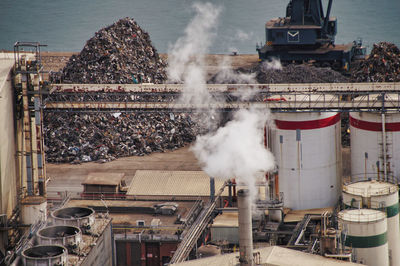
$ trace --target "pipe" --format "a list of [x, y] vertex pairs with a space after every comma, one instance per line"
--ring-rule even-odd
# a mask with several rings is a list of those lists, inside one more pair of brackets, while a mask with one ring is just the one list
[[377, 170], [378, 182], [382, 181], [380, 179], [380, 165], [378, 160], [376, 163], [377, 167]]
[[215, 179], [214, 177], [210, 177], [210, 202], [213, 202], [215, 198]]
[[368, 154], [369, 153], [365, 152], [364, 168], [364, 179], [367, 180], [367, 166]]
[[234, 179], [232, 179], [233, 189], [233, 196], [235, 199], [237, 195], [236, 194], [236, 180]]
[[228, 199], [229, 207], [232, 207], [232, 184], [231, 180], [229, 180], [228, 185]]
[[250, 200], [249, 193], [249, 189], [242, 189], [237, 192], [238, 198], [238, 204], [239, 214], [238, 218], [239, 224], [239, 242], [240, 254], [239, 261], [241, 266], [248, 266], [253, 265], [253, 246], [252, 223], [252, 217]]
[[274, 183], [275, 187], [275, 195], [278, 200], [280, 200], [279, 194], [280, 196], [279, 187], [279, 173], [276, 173], [275, 176], [275, 183], [274, 181], [275, 185]]
[[382, 113], [382, 134], [383, 152], [383, 163], [384, 177], [384, 181], [388, 181], [387, 178], [387, 153], [386, 140], [386, 136], [385, 119], [385, 115], [386, 114]]

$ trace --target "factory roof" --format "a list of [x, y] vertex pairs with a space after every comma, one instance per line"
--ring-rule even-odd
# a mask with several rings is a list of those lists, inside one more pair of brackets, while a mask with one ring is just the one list
[[[109, 215], [112, 219], [114, 232], [122, 228], [127, 232], [135, 232], [138, 228], [133, 228], [138, 220], [143, 220], [146, 226], [150, 226], [153, 219], [159, 219], [163, 227], [161, 234], [171, 234], [175, 233], [177, 229], [181, 228], [181, 224], [176, 224], [179, 215], [182, 219], [187, 219], [191, 208], [192, 208], [196, 201], [176, 201], [178, 206], [176, 212], [172, 215], [154, 214], [154, 206], [165, 201], [133, 200], [109, 200], [105, 199], [103, 200], [71, 200], [67, 203], [67, 207], [83, 206], [92, 208], [97, 212], [102, 212], [104, 213], [108, 211]], [[139, 232], [144, 229], [140, 228]]]
[[[320, 256], [307, 253], [277, 246], [273, 246], [253, 250], [260, 253], [260, 264], [264, 265], [297, 266], [303, 265], [314, 266], [318, 266], [322, 265], [326, 266], [343, 265], [361, 265], [359, 264], [331, 259]], [[176, 265], [187, 266], [204, 265], [213, 266], [236, 265], [240, 265], [238, 258], [239, 256], [239, 252], [226, 254], [214, 256], [196, 260], [186, 261], [181, 263], [173, 264]]]
[[[127, 195], [142, 196], [187, 196], [210, 196], [210, 178], [204, 171], [171, 171], [149, 170], [137, 170], [128, 190]], [[224, 185], [224, 180], [215, 178], [215, 189], [216, 193]], [[223, 197], [228, 195], [228, 191], [226, 190], [222, 193]]]
[[323, 214], [324, 212], [328, 212], [332, 213], [333, 211], [333, 207], [328, 207], [324, 208], [309, 209], [301, 210], [289, 210], [286, 214], [284, 218], [284, 222], [286, 223], [293, 222], [297, 222], [301, 221], [306, 214]]
[[116, 186], [120, 184], [121, 180], [125, 177], [125, 173], [117, 173], [97, 172], [91, 172], [82, 183], [82, 185], [112, 185]]

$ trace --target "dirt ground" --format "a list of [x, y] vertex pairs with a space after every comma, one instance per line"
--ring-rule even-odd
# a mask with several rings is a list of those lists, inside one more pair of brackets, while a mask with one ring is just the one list
[[189, 149], [189, 147], [185, 147], [180, 149], [163, 153], [156, 153], [146, 156], [136, 156], [120, 158], [114, 161], [101, 164], [93, 162], [78, 164], [79, 165], [67, 164], [46, 164], [46, 170], [47, 176], [50, 180], [47, 185], [48, 197], [58, 197], [58, 192], [71, 192], [73, 196], [78, 193], [82, 192], [83, 188], [81, 184], [89, 172], [102, 172], [125, 173], [125, 178], [128, 184], [131, 181], [137, 170], [201, 170], [197, 160], [194, 155]]

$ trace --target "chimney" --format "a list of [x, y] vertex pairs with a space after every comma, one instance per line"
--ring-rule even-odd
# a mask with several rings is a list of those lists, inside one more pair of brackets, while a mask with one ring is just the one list
[[239, 225], [239, 242], [240, 254], [239, 261], [241, 266], [246, 266], [253, 265], [253, 249], [252, 226], [252, 214], [249, 193], [249, 189], [242, 189], [237, 192], [238, 200], [238, 207], [239, 213], [238, 217]]

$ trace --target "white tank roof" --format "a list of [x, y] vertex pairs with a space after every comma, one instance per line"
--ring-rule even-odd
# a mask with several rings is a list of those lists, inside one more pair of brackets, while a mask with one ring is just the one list
[[343, 186], [343, 192], [347, 192], [347, 193], [359, 196], [366, 197], [377, 196], [388, 195], [393, 193], [397, 193], [398, 189], [398, 187], [394, 184], [387, 182], [381, 182], [374, 180], [370, 180], [372, 181], [364, 181], [356, 182], [349, 184]]
[[352, 210], [347, 210], [341, 211], [338, 215], [339, 219], [343, 220], [344, 221], [352, 222], [365, 223], [378, 221], [382, 219], [386, 218], [386, 213], [377, 210], [371, 209], [350, 209]]

